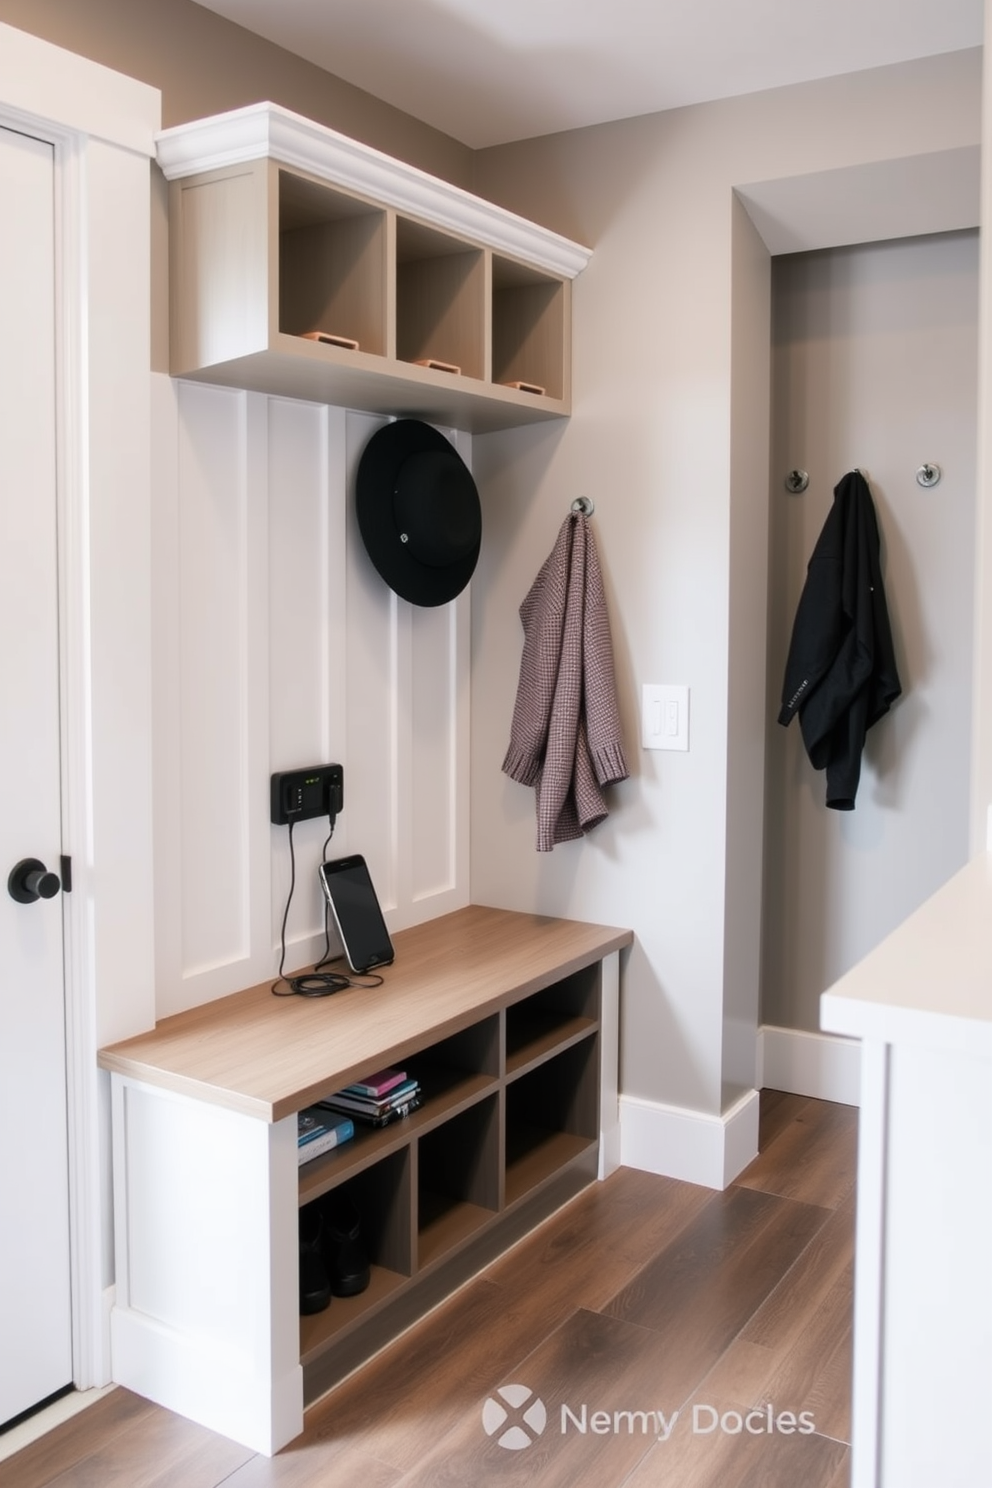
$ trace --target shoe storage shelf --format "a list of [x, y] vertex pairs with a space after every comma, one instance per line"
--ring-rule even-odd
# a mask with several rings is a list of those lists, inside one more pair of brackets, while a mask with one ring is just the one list
[[170, 185], [171, 365], [172, 375], [383, 413], [417, 416], [477, 432], [565, 416], [570, 412], [570, 281], [587, 263], [591, 251], [452, 185], [268, 102], [171, 129], [158, 136], [158, 160]]
[[[100, 1065], [111, 1072], [113, 1097], [116, 1288], [111, 1323], [114, 1380], [260, 1452], [273, 1453], [303, 1430], [304, 1409], [347, 1373], [619, 1159], [617, 1078], [619, 953], [632, 939], [630, 931], [472, 906], [395, 935], [396, 959], [377, 990], [350, 989], [326, 999], [274, 998], [267, 983], [168, 1018], [147, 1033], [101, 1050]], [[299, 1315], [298, 1209], [336, 1190], [355, 1205], [372, 1269], [367, 1289], [310, 1316]], [[424, 1101], [417, 1111], [379, 1130], [361, 1126], [344, 1145], [298, 1167], [296, 1112], [365, 1075], [397, 1065], [419, 1080]]]

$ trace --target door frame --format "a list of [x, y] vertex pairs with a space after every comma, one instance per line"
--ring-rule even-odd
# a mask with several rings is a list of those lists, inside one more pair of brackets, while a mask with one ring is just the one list
[[0, 125], [53, 144], [55, 156], [57, 519], [59, 558], [62, 850], [72, 856], [73, 890], [63, 898], [73, 1379], [79, 1389], [110, 1382], [109, 1311], [113, 1293], [112, 1201], [108, 1082], [95, 1066], [98, 1046], [154, 1024], [151, 797], [150, 492], [150, 164], [161, 113], [159, 92], [8, 26], [0, 24]]

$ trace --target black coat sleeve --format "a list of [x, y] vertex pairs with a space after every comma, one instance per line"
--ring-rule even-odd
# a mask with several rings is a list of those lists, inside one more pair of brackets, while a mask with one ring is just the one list
[[853, 809], [860, 775], [861, 758], [866, 732], [889, 708], [900, 691], [881, 573], [878, 527], [870, 494], [862, 475], [852, 471], [836, 487], [833, 506], [810, 559], [806, 581], [796, 615], [785, 673], [779, 722], [786, 726], [797, 711], [806, 749], [813, 767], [827, 771], [827, 805], [837, 809]]

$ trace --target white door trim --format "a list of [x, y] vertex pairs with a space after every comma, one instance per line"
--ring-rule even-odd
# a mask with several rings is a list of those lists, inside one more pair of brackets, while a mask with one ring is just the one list
[[95, 1065], [98, 1046], [154, 1023], [152, 884], [149, 555], [150, 467], [150, 354], [149, 160], [160, 115], [158, 91], [0, 24], [0, 125], [50, 142], [55, 148], [58, 504], [62, 723], [63, 849], [73, 857], [73, 890], [64, 900], [68, 1125], [74, 1382], [80, 1389], [105, 1383], [112, 1377], [103, 1304], [104, 1288], [113, 1280], [108, 1084]]
[[61, 130], [55, 139], [58, 487], [62, 799], [64, 848], [72, 858], [76, 881], [64, 901], [67, 1103], [69, 1175], [70, 1257], [74, 1383], [80, 1390], [109, 1382], [110, 1365], [102, 1303], [100, 1140], [100, 1107], [94, 1031], [97, 992], [89, 969], [92, 964], [91, 927], [79, 891], [89, 792], [87, 661], [85, 614], [87, 499], [85, 435], [86, 416], [84, 251], [81, 226], [85, 204], [83, 141]]

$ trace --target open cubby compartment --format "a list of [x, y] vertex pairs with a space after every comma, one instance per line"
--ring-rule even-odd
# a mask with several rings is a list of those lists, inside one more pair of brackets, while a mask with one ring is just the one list
[[560, 400], [566, 396], [565, 373], [569, 286], [567, 282], [517, 261], [492, 254], [492, 382], [506, 385], [526, 384], [529, 388], [543, 388], [546, 396]]
[[505, 1092], [505, 1203], [510, 1206], [594, 1147], [598, 1139], [599, 1103], [599, 1038], [592, 1032], [534, 1070], [508, 1083]]
[[371, 1264], [407, 1276], [412, 1273], [413, 1263], [411, 1228], [411, 1186], [409, 1148], [401, 1148], [382, 1159], [366, 1167], [329, 1191], [326, 1201], [332, 1206], [343, 1198], [351, 1201], [361, 1216], [363, 1233]]
[[584, 1037], [597, 1026], [600, 1003], [600, 967], [598, 963], [579, 970], [508, 1007], [506, 1011], [506, 1074], [512, 1076], [538, 1064], [571, 1042]]
[[358, 341], [360, 351], [385, 356], [387, 349], [386, 313], [387, 233], [385, 209], [314, 180], [280, 168], [278, 178], [279, 288], [279, 331], [294, 336], [317, 330]]
[[298, 1171], [299, 1202], [301, 1207], [381, 1160], [396, 1149], [402, 1147], [408, 1139], [407, 1122], [402, 1119], [377, 1129], [356, 1119], [354, 1123], [354, 1135], [342, 1144], [300, 1165]]
[[500, 1207], [500, 1184], [498, 1094], [494, 1093], [436, 1128], [421, 1135], [417, 1143], [417, 1260], [420, 1271], [459, 1247], [491, 1220]]
[[433, 361], [458, 368], [463, 376], [479, 379], [485, 378], [485, 255], [482, 249], [458, 238], [403, 217], [396, 218], [396, 358], [407, 363]]
[[352, 1201], [361, 1219], [362, 1239], [370, 1261], [370, 1283], [364, 1292], [352, 1297], [334, 1297], [325, 1312], [300, 1318], [301, 1362], [305, 1364], [320, 1355], [324, 1348], [386, 1302], [409, 1278], [414, 1267], [411, 1184], [411, 1153], [406, 1146], [361, 1170], [314, 1201], [327, 1206], [344, 1197]]
[[423, 1104], [421, 1109], [422, 1119], [432, 1121], [449, 1113], [454, 1114], [461, 1105], [472, 1102], [496, 1086], [499, 1076], [500, 1040], [498, 1014], [494, 1014], [402, 1061], [406, 1073], [420, 1081]]

